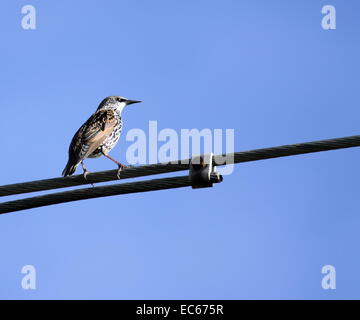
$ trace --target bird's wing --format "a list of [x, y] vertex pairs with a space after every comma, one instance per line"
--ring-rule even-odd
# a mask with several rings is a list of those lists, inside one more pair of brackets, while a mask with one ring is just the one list
[[72, 142], [70, 147], [78, 157], [80, 161], [84, 159], [90, 155], [98, 148], [103, 144], [105, 140], [108, 136], [113, 130], [116, 123], [116, 118], [114, 112], [111, 110], [99, 110], [89, 118], [86, 122], [78, 131], [75, 135]]

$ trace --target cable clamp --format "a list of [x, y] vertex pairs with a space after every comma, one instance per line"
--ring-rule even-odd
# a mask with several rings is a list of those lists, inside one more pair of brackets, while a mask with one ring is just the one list
[[192, 183], [192, 189], [199, 188], [205, 188], [212, 187], [214, 183], [219, 183], [223, 181], [223, 176], [216, 172], [216, 166], [213, 165], [214, 161], [214, 153], [209, 153], [209, 154], [193, 156], [190, 162], [190, 167], [189, 176]]

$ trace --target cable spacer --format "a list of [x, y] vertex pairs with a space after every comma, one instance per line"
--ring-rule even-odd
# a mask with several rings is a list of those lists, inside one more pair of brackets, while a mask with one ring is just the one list
[[223, 177], [216, 171], [216, 166], [213, 165], [214, 161], [214, 153], [209, 153], [209, 154], [193, 156], [190, 162], [190, 167], [189, 176], [192, 183], [192, 189], [199, 188], [203, 188], [212, 187], [214, 183], [219, 183], [223, 181]]

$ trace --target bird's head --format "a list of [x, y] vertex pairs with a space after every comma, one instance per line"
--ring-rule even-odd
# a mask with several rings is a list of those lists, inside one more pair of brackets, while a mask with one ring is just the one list
[[108, 96], [110, 97], [106, 97], [100, 104], [98, 108], [98, 110], [103, 109], [110, 109], [108, 108], [115, 109], [121, 113], [124, 108], [129, 105], [142, 102], [143, 101], [136, 100], [132, 100], [119, 96]]

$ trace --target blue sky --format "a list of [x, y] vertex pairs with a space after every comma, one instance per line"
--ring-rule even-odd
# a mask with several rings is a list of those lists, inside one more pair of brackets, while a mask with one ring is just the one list
[[[183, 128], [235, 129], [235, 151], [359, 134], [359, 53], [360, 9], [358, 1], [253, 1], [139, 1], [27, 1], [7, 0], [0, 3], [0, 34], [1, 38], [0, 71], [2, 119], [0, 129], [2, 151], [0, 185], [60, 176], [67, 159], [67, 149], [73, 134], [95, 109], [100, 101], [108, 95], [120, 95], [145, 101], [124, 112], [124, 129], [121, 141], [111, 154], [122, 161], [129, 143], [124, 140], [127, 131], [133, 128], [147, 130], [149, 119], [158, 121], [159, 130], [171, 127], [179, 132]], [[343, 150], [240, 164], [215, 188], [198, 190], [183, 189], [129, 195], [78, 202], [0, 215], [0, 299], [350, 299], [359, 298], [360, 262], [358, 251], [360, 221], [358, 195], [360, 188], [359, 149]], [[335, 5], [337, 13], [337, 29], [325, 31], [321, 27], [321, 7], [327, 4]], [[37, 270], [37, 290], [24, 290], [21, 286], [21, 267], [31, 264]], [[23, 30], [21, 8], [29, 3], [37, 9], [37, 30]], [[321, 268], [328, 263], [336, 267], [336, 290], [323, 290]], [[100, 159], [86, 161], [90, 171], [114, 169], [110, 160]]]

